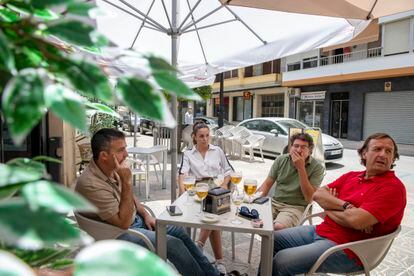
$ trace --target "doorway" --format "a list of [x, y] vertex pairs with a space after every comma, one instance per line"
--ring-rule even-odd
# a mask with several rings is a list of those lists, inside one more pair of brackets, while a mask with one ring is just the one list
[[349, 104], [349, 100], [333, 100], [331, 103], [331, 136], [338, 138], [342, 138], [346, 139], [347, 138], [348, 128], [348, 116]]
[[322, 127], [323, 117], [323, 109], [324, 101], [322, 100], [317, 100], [313, 101], [307, 100], [302, 100], [298, 101], [296, 118], [300, 121], [306, 124], [311, 127], [316, 127], [320, 128]]

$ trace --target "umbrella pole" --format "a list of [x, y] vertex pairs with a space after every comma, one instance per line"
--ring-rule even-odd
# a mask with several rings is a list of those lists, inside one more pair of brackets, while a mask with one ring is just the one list
[[[174, 202], [176, 198], [177, 176], [177, 126], [172, 129], [171, 134], [171, 202]], [[171, 62], [172, 66], [177, 67], [178, 43], [178, 35], [176, 34], [178, 23], [178, 0], [172, 0], [172, 15], [171, 20], [173, 31], [171, 37], [171, 45], [172, 49], [171, 54]], [[172, 95], [171, 100], [171, 106], [172, 114], [177, 122], [177, 97], [174, 95]]]

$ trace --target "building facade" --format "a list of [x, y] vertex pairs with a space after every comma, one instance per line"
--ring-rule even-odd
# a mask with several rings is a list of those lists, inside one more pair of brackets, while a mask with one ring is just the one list
[[374, 132], [386, 132], [391, 134], [399, 144], [414, 144], [414, 111], [414, 45], [414, 10], [400, 14], [380, 18], [378, 22], [378, 34], [371, 36], [370, 40], [360, 44], [341, 45], [337, 48], [320, 49], [288, 57], [282, 59], [282, 85], [288, 89], [289, 95], [289, 117], [295, 118], [315, 127], [320, 127], [322, 131], [335, 137], [353, 140], [362, 140]]
[[[246, 119], [254, 117], [286, 117], [289, 113], [289, 103], [287, 95], [287, 88], [281, 86], [280, 59], [269, 62], [235, 70], [224, 73], [224, 118], [233, 122], [239, 122]], [[207, 102], [207, 116], [211, 116], [218, 117], [220, 101], [219, 96], [220, 83], [217, 77], [213, 87], [213, 95], [209, 102]]]

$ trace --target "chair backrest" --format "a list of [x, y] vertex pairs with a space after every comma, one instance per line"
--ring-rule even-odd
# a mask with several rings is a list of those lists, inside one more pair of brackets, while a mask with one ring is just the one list
[[363, 264], [367, 266], [368, 270], [372, 270], [380, 264], [387, 254], [394, 240], [397, 236], [401, 230], [401, 225], [395, 231], [389, 234], [382, 236], [374, 238], [363, 240], [357, 241], [352, 243], [352, 250], [358, 254]]
[[263, 135], [259, 135], [253, 134], [246, 138], [246, 141], [253, 147], [261, 147], [262, 143], [263, 144], [265, 137]]
[[86, 232], [96, 240], [100, 240], [113, 239], [117, 238], [120, 235], [125, 232], [125, 230], [107, 223], [91, 219], [84, 216], [77, 212], [74, 213], [77, 222], [80, 228]]
[[216, 136], [230, 136], [231, 134], [230, 130], [234, 128], [234, 126], [232, 125], [226, 125], [216, 130], [215, 135]]
[[242, 130], [246, 129], [245, 127], [241, 126], [236, 126], [236, 127], [229, 129], [229, 133], [230, 132], [232, 136], [240, 136], [238, 135]]

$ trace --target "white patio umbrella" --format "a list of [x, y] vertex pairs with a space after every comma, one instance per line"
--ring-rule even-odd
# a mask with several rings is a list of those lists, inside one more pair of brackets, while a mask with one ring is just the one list
[[[233, 69], [260, 63], [301, 52], [346, 42], [351, 39], [367, 26], [369, 22], [355, 20], [351, 22], [341, 18], [331, 18], [318, 16], [290, 14], [281, 12], [239, 7], [230, 7], [217, 0], [98, 0], [97, 4], [105, 12], [97, 14], [97, 29], [119, 46], [136, 50], [145, 53], [151, 53], [171, 60], [171, 64], [177, 67], [181, 73], [180, 78], [192, 87], [210, 84], [214, 81], [215, 74]], [[172, 200], [175, 199], [177, 155], [177, 132], [174, 128], [171, 135], [171, 178]], [[172, 100], [172, 114], [175, 119], [177, 115], [177, 100], [173, 95]], [[125, 67], [134, 70], [134, 62], [124, 60]]]
[[373, 19], [406, 11], [414, 9], [414, 0], [276, 0], [221, 0], [224, 4], [239, 6], [281, 11], [296, 13], [308, 14], [355, 19], [361, 19], [366, 20]]

